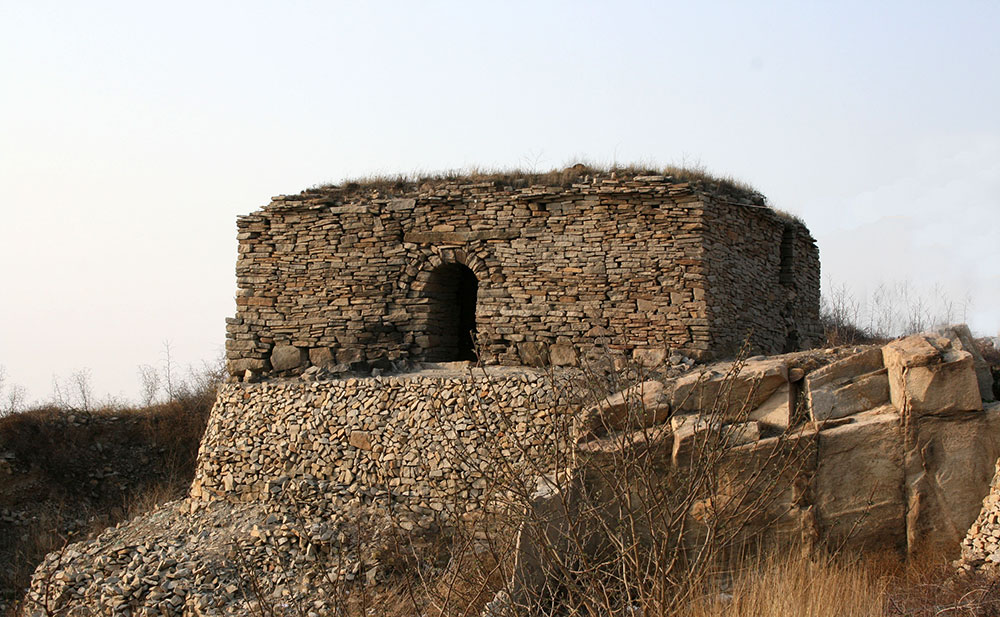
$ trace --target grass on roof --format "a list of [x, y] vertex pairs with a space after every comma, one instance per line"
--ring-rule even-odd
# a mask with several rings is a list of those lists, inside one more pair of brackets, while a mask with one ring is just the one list
[[376, 175], [350, 179], [337, 183], [319, 185], [303, 193], [320, 193], [335, 190], [350, 194], [366, 192], [377, 192], [383, 195], [405, 194], [421, 190], [428, 190], [447, 183], [459, 182], [468, 183], [491, 183], [498, 187], [521, 187], [534, 186], [567, 187], [573, 184], [589, 181], [593, 178], [626, 180], [639, 176], [665, 176], [674, 183], [689, 183], [704, 191], [740, 199], [748, 199], [761, 205], [765, 204], [765, 197], [749, 184], [731, 177], [713, 175], [702, 167], [627, 165], [602, 166], [586, 163], [578, 163], [562, 169], [540, 172], [517, 169], [487, 169], [475, 168], [423, 174]]

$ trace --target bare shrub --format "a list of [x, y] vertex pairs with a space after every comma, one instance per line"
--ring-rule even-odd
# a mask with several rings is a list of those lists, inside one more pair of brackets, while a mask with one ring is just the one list
[[[812, 436], [800, 431], [767, 437], [766, 443], [739, 445], [755, 391], [735, 395], [733, 385], [744, 363], [737, 361], [714, 402], [699, 415], [700, 427], [676, 461], [672, 456], [673, 437], [668, 424], [624, 431], [608, 430], [608, 437], [577, 447], [574, 406], [557, 415], [545, 437], [520, 440], [463, 457], [459, 452], [453, 464], [475, 464], [488, 471], [483, 495], [475, 505], [467, 500], [465, 487], [457, 486], [450, 505], [434, 524], [443, 543], [436, 543], [432, 558], [426, 536], [415, 536], [399, 515], [393, 532], [393, 549], [382, 553], [383, 562], [394, 563], [395, 581], [386, 587], [397, 614], [476, 615], [488, 605], [497, 614], [576, 615], [673, 614], [690, 604], [702, 589], [731, 569], [733, 562], [780, 538], [794, 540], [793, 511], [797, 506], [796, 477], [811, 458]], [[608, 380], [601, 374], [570, 380], [551, 375], [553, 391], [585, 388], [576, 395], [592, 402], [606, 397]], [[474, 369], [470, 390], [489, 390], [489, 374]], [[628, 413], [637, 418], [647, 413], [637, 401]], [[471, 417], [489, 411], [470, 407]], [[646, 376], [639, 369], [627, 381]], [[517, 457], [503, 448], [519, 449]], [[439, 569], [427, 565], [444, 562]]]
[[23, 410], [26, 404], [27, 393], [24, 387], [17, 384], [8, 384], [7, 380], [5, 367], [0, 364], [0, 398], [0, 417], [12, 414], [17, 413]]
[[52, 404], [59, 408], [75, 411], [89, 412], [94, 410], [95, 398], [91, 381], [91, 373], [89, 369], [81, 369], [72, 373], [64, 381], [53, 374], [52, 395]]
[[150, 406], [154, 401], [160, 389], [161, 385], [160, 375], [156, 369], [149, 365], [139, 365], [138, 370], [140, 381], [140, 391], [141, 401], [144, 406]]
[[965, 320], [973, 299], [968, 295], [958, 299], [951, 297], [939, 284], [927, 289], [916, 288], [908, 281], [891, 284], [881, 283], [866, 297], [859, 297], [852, 292], [845, 282], [837, 286], [829, 281], [821, 300], [820, 319], [827, 345], [833, 346], [884, 342], [896, 337], [917, 333], [939, 326]]

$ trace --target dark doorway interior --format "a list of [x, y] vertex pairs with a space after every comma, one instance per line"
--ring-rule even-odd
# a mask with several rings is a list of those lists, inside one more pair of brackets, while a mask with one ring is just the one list
[[430, 301], [428, 316], [428, 333], [431, 346], [426, 351], [426, 359], [430, 361], [451, 361], [464, 360], [475, 361], [474, 340], [476, 325], [476, 309], [478, 281], [474, 273], [466, 266], [450, 262], [439, 267], [432, 272], [425, 291]]

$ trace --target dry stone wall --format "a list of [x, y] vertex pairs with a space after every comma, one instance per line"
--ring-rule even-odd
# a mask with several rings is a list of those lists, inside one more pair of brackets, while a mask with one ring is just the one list
[[394, 195], [330, 188], [275, 198], [265, 209], [238, 219], [237, 315], [227, 321], [227, 355], [231, 372], [238, 377], [268, 373], [361, 364], [388, 367], [392, 362], [465, 360], [455, 331], [474, 318], [479, 359], [487, 364], [576, 365], [609, 352], [657, 361], [669, 350], [700, 358], [732, 352], [751, 331], [755, 351], [773, 352], [788, 348], [790, 333], [798, 345], [808, 345], [818, 334], [819, 261], [815, 245], [804, 225], [749, 200], [721, 197], [659, 175], [618, 180], [594, 178], [568, 187], [519, 187], [456, 181]]
[[789, 352], [815, 344], [818, 339], [820, 274], [818, 247], [800, 221], [762, 214], [760, 206], [730, 203], [718, 198], [710, 203], [704, 237], [711, 273], [707, 304], [714, 347], [723, 355], [733, 355], [749, 336], [754, 349]]
[[565, 436], [562, 420], [570, 418], [575, 407], [558, 383], [569, 378], [528, 371], [505, 370], [488, 374], [436, 376], [419, 375], [335, 380], [308, 383], [298, 380], [252, 384], [226, 384], [220, 391], [199, 454], [198, 466], [190, 497], [207, 501], [255, 502], [270, 499], [305, 479], [323, 483], [330, 496], [367, 501], [390, 498], [429, 512], [471, 507], [503, 473], [537, 475], [545, 470], [535, 468], [561, 447], [560, 435]]

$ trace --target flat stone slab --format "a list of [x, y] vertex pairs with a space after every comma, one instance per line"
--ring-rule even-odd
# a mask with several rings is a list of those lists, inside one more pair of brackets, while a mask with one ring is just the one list
[[867, 549], [904, 547], [906, 541], [905, 516], [902, 428], [897, 413], [859, 417], [856, 421], [818, 432], [818, 463], [813, 485], [816, 521], [828, 545], [835, 548], [846, 545]]
[[877, 347], [872, 347], [813, 371], [805, 377], [805, 392], [812, 420], [819, 422], [843, 417], [877, 407], [889, 401], [889, 389], [887, 372], [884, 368], [882, 350]]

